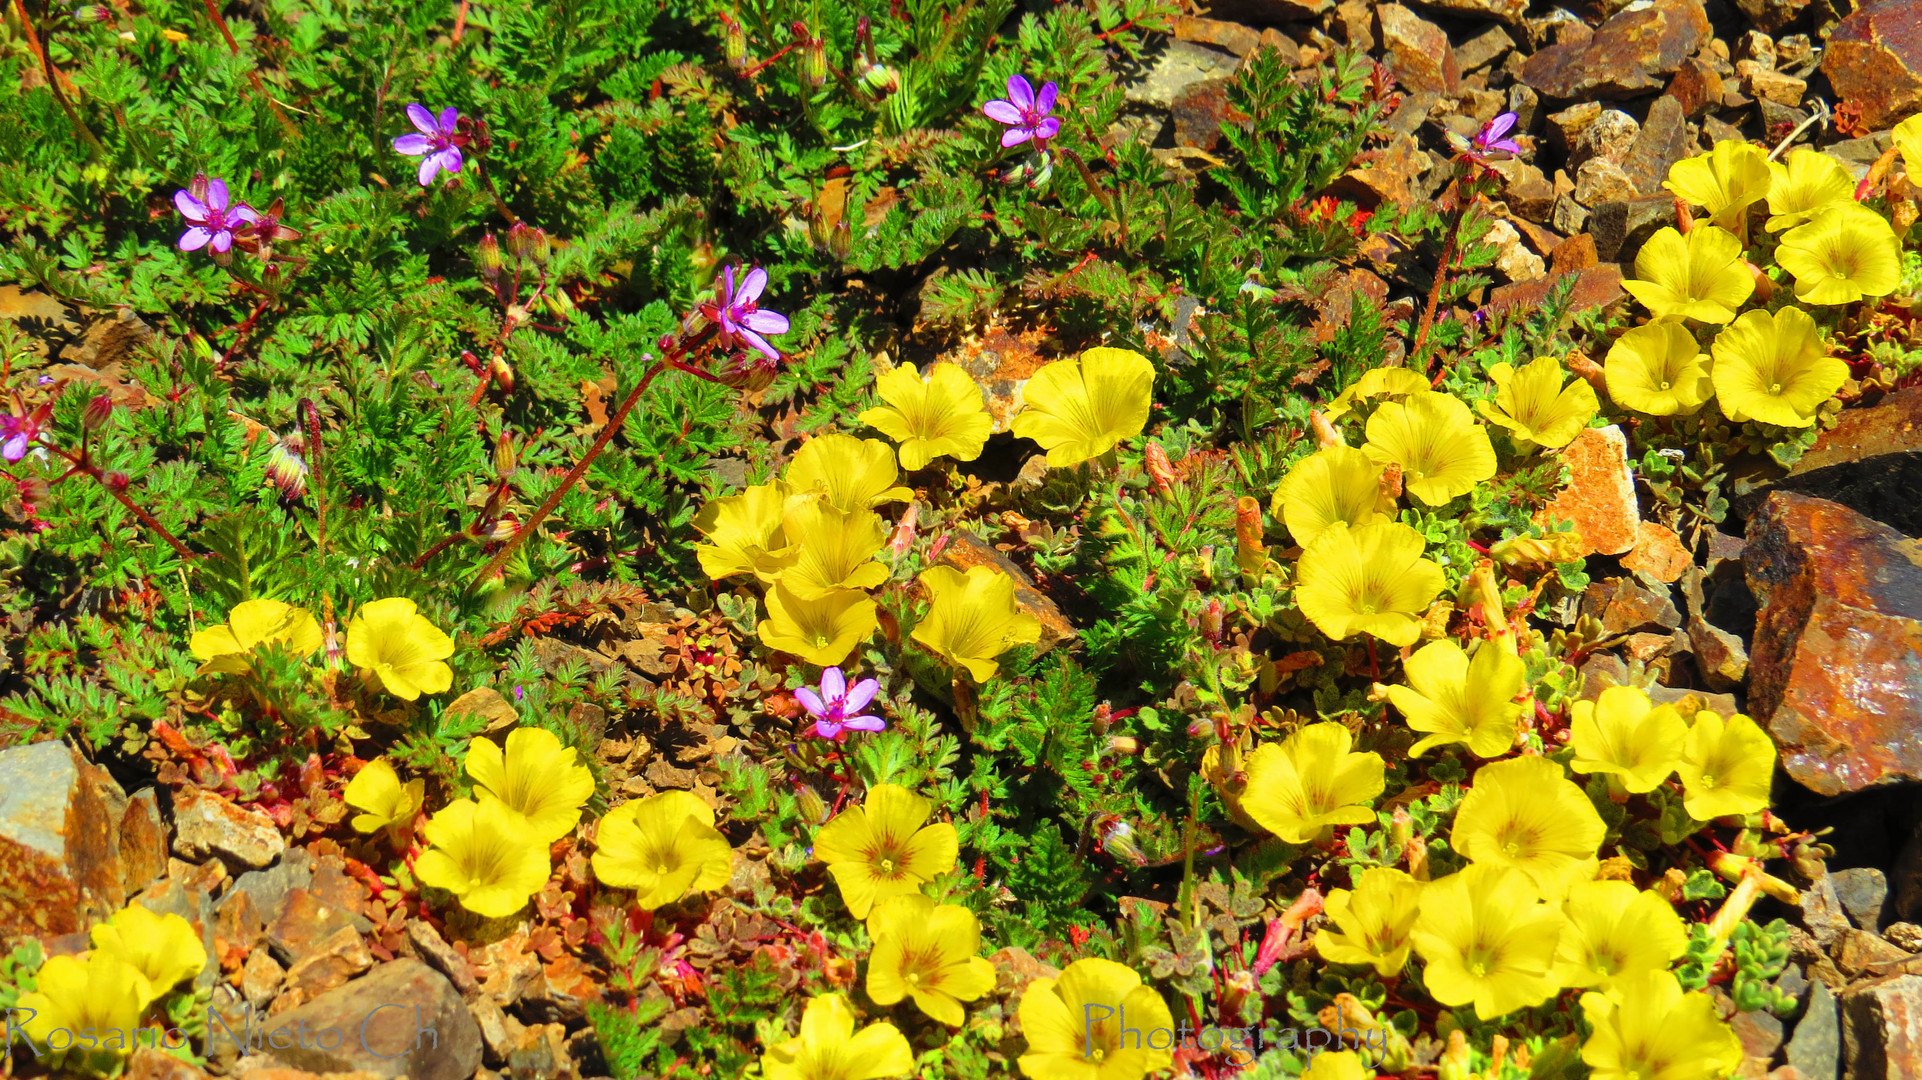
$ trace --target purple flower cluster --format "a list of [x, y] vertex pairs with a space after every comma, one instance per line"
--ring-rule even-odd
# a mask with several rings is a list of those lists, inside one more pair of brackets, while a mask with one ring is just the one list
[[795, 697], [814, 719], [813, 733], [820, 738], [842, 741], [848, 731], [878, 732], [885, 729], [885, 722], [879, 717], [858, 714], [871, 703], [879, 692], [879, 682], [869, 677], [849, 688], [841, 668], [831, 666], [822, 673], [818, 694], [813, 688], [803, 687], [795, 690]]
[[191, 225], [178, 241], [179, 251], [192, 252], [205, 247], [220, 255], [226, 255], [233, 246], [236, 231], [258, 223], [260, 215], [245, 203], [231, 204], [228, 187], [222, 179], [209, 179], [202, 175], [195, 178], [187, 190], [178, 190], [174, 197], [175, 208]]
[[440, 171], [458, 175], [462, 170], [464, 161], [461, 147], [469, 141], [458, 129], [460, 113], [450, 105], [436, 116], [419, 103], [410, 103], [406, 108], [407, 116], [418, 133], [399, 136], [393, 142], [394, 149], [403, 155], [421, 157], [417, 177], [422, 188], [428, 186]]
[[1056, 82], [1046, 82], [1037, 93], [1026, 78], [1018, 74], [1010, 77], [1007, 82], [1008, 98], [991, 100], [983, 106], [983, 112], [991, 119], [1008, 127], [1002, 134], [1001, 147], [1007, 148], [1032, 140], [1039, 148], [1059, 134], [1061, 119], [1049, 115], [1057, 101], [1058, 89]]

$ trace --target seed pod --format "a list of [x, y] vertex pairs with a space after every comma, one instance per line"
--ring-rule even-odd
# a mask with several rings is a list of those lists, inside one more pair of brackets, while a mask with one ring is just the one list
[[811, 36], [802, 46], [802, 64], [803, 78], [810, 87], [819, 88], [825, 85], [828, 75], [828, 64], [824, 38]]
[[798, 784], [796, 792], [797, 799], [802, 817], [808, 824], [818, 824], [826, 820], [828, 808], [823, 798], [811, 787], [805, 784]]
[[483, 275], [491, 279], [503, 269], [505, 262], [500, 243], [494, 234], [490, 233], [482, 237], [477, 247], [475, 258], [477, 267]]
[[720, 14], [724, 29], [724, 57], [729, 68], [739, 71], [747, 66], [747, 40], [744, 28], [739, 22], [725, 14]]

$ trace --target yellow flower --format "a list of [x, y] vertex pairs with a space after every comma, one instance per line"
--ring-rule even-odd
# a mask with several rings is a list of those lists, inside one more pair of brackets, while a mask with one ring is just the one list
[[1473, 863], [1512, 868], [1530, 878], [1543, 896], [1558, 902], [1573, 884], [1593, 878], [1600, 867], [1596, 854], [1607, 829], [1582, 789], [1566, 778], [1561, 765], [1542, 757], [1521, 757], [1482, 766], [1474, 775], [1471, 789], [1459, 806], [1450, 839], [1453, 848]]
[[1674, 975], [1666, 970], [1640, 972], [1606, 993], [1592, 991], [1581, 996], [1580, 1003], [1593, 1033], [1582, 1048], [1582, 1059], [1589, 1067], [1591, 1080], [1721, 1080], [1741, 1066], [1745, 1055], [1738, 1036], [1719, 1019], [1713, 1000], [1703, 992], [1684, 992]]
[[520, 727], [506, 735], [505, 752], [489, 739], [475, 738], [470, 742], [464, 768], [480, 790], [494, 797], [510, 812], [520, 817], [542, 844], [550, 844], [572, 831], [595, 787], [591, 771], [577, 760], [577, 749], [563, 744], [553, 733], [540, 728]]
[[1857, 203], [1851, 202], [1824, 210], [1808, 223], [1785, 232], [1776, 253], [1776, 262], [1796, 277], [1796, 298], [1806, 304], [1828, 305], [1843, 304], [1892, 292], [1902, 279], [1902, 247], [1887, 219]]
[[21, 995], [16, 1010], [26, 1016], [17, 1033], [44, 1050], [56, 1041], [71, 1045], [81, 1032], [96, 1031], [96, 1046], [66, 1050], [65, 1059], [69, 1072], [105, 1073], [134, 1048], [137, 1038], [124, 1033], [138, 1031], [142, 1015], [153, 996], [148, 980], [136, 969], [113, 954], [97, 952], [83, 960], [67, 955], [50, 956], [35, 975], [37, 990]]
[[767, 1080], [878, 1080], [882, 1078], [907, 1076], [914, 1070], [914, 1056], [908, 1040], [890, 1023], [875, 1023], [855, 1031], [855, 1015], [842, 994], [823, 994], [810, 999], [803, 1014], [799, 1035], [768, 1048], [761, 1058], [761, 1075]]
[[[1173, 1019], [1164, 999], [1131, 968], [1107, 959], [1085, 958], [1072, 963], [1056, 978], [1036, 978], [1024, 991], [1017, 1011], [1029, 1048], [1017, 1061], [1022, 1074], [1032, 1080], [1136, 1080], [1172, 1065]], [[1150, 1038], [1162, 1031], [1163, 1048], [1151, 1047]]]
[[869, 963], [867, 993], [878, 1005], [891, 1006], [910, 996], [922, 1012], [944, 1024], [957, 1027], [966, 1021], [962, 1002], [976, 1000], [993, 989], [997, 981], [993, 963], [978, 955], [982, 942], [979, 922], [972, 912], [958, 905], [940, 904], [920, 894], [903, 894], [876, 905], [868, 919], [868, 929], [874, 944]]
[[1753, 144], [1739, 140], [1722, 140], [1707, 153], [1674, 163], [1663, 186], [1689, 203], [1703, 207], [1714, 218], [1715, 224], [1725, 229], [1736, 229], [1748, 206], [1770, 194], [1771, 179], [1767, 156]]
[[1382, 468], [1359, 449], [1339, 445], [1323, 449], [1294, 464], [1274, 493], [1269, 512], [1284, 521], [1298, 545], [1306, 548], [1332, 524], [1339, 522], [1353, 527], [1387, 521], [1395, 503], [1381, 488]]
[[1804, 147], [1798, 147], [1789, 153], [1786, 164], [1770, 163], [1771, 179], [1768, 196], [1771, 215], [1766, 225], [1767, 232], [1775, 233], [1805, 223], [1821, 211], [1835, 205], [1853, 201], [1856, 182], [1845, 166], [1829, 155]]
[[240, 602], [230, 611], [227, 623], [211, 626], [194, 634], [190, 644], [191, 651], [204, 662], [196, 674], [221, 673], [239, 674], [252, 670], [247, 656], [260, 645], [279, 645], [295, 656], [307, 656], [321, 646], [323, 638], [319, 624], [309, 612], [272, 599], [255, 599]]
[[1635, 686], [1613, 686], [1603, 690], [1595, 701], [1577, 701], [1573, 707], [1569, 742], [1576, 752], [1570, 767], [1578, 773], [1606, 775], [1615, 778], [1627, 793], [1647, 793], [1664, 782], [1680, 762], [1688, 725], [1673, 705], [1655, 706], [1645, 691]]
[[1468, 407], [1452, 395], [1426, 390], [1379, 407], [1366, 424], [1368, 440], [1363, 449], [1377, 464], [1395, 463], [1401, 465], [1404, 485], [1411, 494], [1432, 506], [1467, 493], [1496, 474], [1496, 460], [1487, 432], [1475, 422]]
[[1123, 440], [1140, 434], [1146, 425], [1152, 402], [1153, 367], [1143, 355], [1126, 349], [1090, 348], [1075, 359], [1053, 362], [1038, 369], [1022, 390], [1026, 407], [1009, 422], [1013, 435], [1038, 442], [1047, 452], [1048, 467], [1072, 466], [1105, 454]]
[[1713, 396], [1713, 385], [1708, 368], [1692, 334], [1680, 322], [1663, 320], [1626, 331], [1611, 347], [1603, 367], [1609, 396], [1620, 406], [1656, 417], [1692, 413]]
[[414, 875], [421, 883], [452, 892], [465, 909], [491, 919], [516, 914], [545, 884], [551, 871], [546, 843], [528, 829], [525, 821], [492, 796], [483, 796], [478, 803], [469, 799], [456, 800], [433, 815], [422, 831], [431, 845], [415, 862]]
[[999, 672], [995, 658], [1014, 645], [1038, 643], [1041, 629], [1038, 619], [1020, 609], [1015, 599], [1015, 583], [1011, 577], [989, 566], [977, 565], [963, 573], [949, 566], [935, 566], [923, 571], [917, 578], [930, 595], [930, 610], [911, 632], [913, 640], [965, 669], [978, 682], [985, 682]]
[[1419, 372], [1400, 366], [1370, 369], [1332, 401], [1325, 410], [1325, 417], [1332, 422], [1347, 414], [1359, 402], [1381, 396], [1397, 397], [1430, 390], [1430, 381]]
[[1698, 713], [1685, 741], [1679, 773], [1685, 789], [1685, 810], [1697, 821], [1709, 821], [1719, 817], [1755, 813], [1767, 807], [1777, 750], [1767, 734], [1746, 715], [1734, 714], [1725, 721], [1718, 715], [1704, 710]]
[[1570, 443], [1594, 419], [1599, 407], [1593, 388], [1584, 380], [1576, 377], [1564, 386], [1562, 364], [1552, 357], [1540, 357], [1518, 370], [1506, 363], [1496, 364], [1489, 372], [1498, 389], [1493, 399], [1477, 402], [1478, 411], [1491, 423], [1508, 429], [1516, 443], [1525, 449], [1534, 444], [1553, 451]]
[[1308, 1068], [1301, 1074], [1301, 1080], [1373, 1080], [1378, 1073], [1374, 1065], [1366, 1063], [1357, 1051], [1323, 1051], [1311, 1053]]
[[390, 694], [408, 701], [447, 690], [452, 684], [452, 669], [443, 661], [454, 654], [454, 642], [416, 609], [414, 601], [399, 596], [367, 603], [358, 610], [346, 630], [345, 654], [348, 661], [359, 668], [373, 672]]
[[1490, 546], [1489, 553], [1494, 560], [1505, 566], [1510, 566], [1534, 563], [1562, 563], [1582, 558], [1586, 550], [1579, 532], [1571, 529], [1535, 537], [1521, 535], [1498, 541]]
[[1288, 843], [1311, 843], [1336, 824], [1369, 824], [1376, 819], [1369, 805], [1385, 788], [1385, 766], [1379, 753], [1352, 753], [1353, 735], [1339, 722], [1321, 722], [1300, 727], [1282, 743], [1262, 745], [1250, 756], [1246, 767], [1247, 787], [1241, 798], [1243, 809], [1265, 829]]
[[876, 904], [898, 895], [918, 894], [922, 885], [955, 868], [958, 854], [958, 835], [953, 825], [946, 823], [925, 824], [933, 810], [933, 802], [897, 785], [881, 783], [869, 789], [863, 806], [850, 807], [818, 830], [815, 838], [814, 857], [827, 864], [853, 917], [865, 920]]
[[363, 812], [353, 818], [351, 824], [357, 831], [370, 834], [411, 824], [424, 804], [424, 780], [418, 779], [402, 784], [394, 767], [386, 758], [378, 758], [365, 764], [348, 784], [343, 794], [344, 801], [350, 806]]
[[1903, 159], [1905, 170], [1911, 178], [1911, 184], [1922, 180], [1922, 114], [1917, 114], [1897, 125], [1891, 132], [1891, 140]]
[[1411, 932], [1419, 910], [1419, 901], [1424, 884], [1398, 869], [1377, 867], [1362, 871], [1356, 890], [1333, 889], [1325, 900], [1325, 913], [1336, 929], [1325, 928], [1318, 930], [1313, 944], [1322, 958], [1332, 963], [1372, 965], [1383, 979], [1392, 979], [1404, 969], [1411, 949]]
[[715, 827], [715, 813], [708, 804], [689, 791], [671, 790], [622, 804], [599, 820], [596, 835], [597, 849], [591, 860], [596, 878], [604, 885], [635, 890], [637, 907], [652, 910], [675, 902], [692, 893], [710, 891], [728, 883], [735, 855], [730, 844]]
[[899, 478], [894, 451], [887, 443], [877, 440], [865, 440], [842, 434], [826, 434], [811, 439], [796, 452], [786, 468], [785, 479], [796, 492], [824, 491], [830, 504], [849, 513], [890, 503], [910, 501], [914, 496], [911, 490], [896, 483]]
[[757, 624], [756, 633], [768, 648], [789, 653], [820, 667], [839, 665], [857, 645], [868, 639], [878, 627], [878, 604], [858, 589], [831, 588], [812, 598], [803, 598], [782, 581], [767, 593], [768, 617]]
[[889, 568], [875, 559], [887, 541], [888, 528], [881, 518], [871, 510], [842, 511], [821, 498], [803, 499], [786, 514], [785, 534], [795, 546], [796, 560], [780, 575], [780, 581], [798, 598], [813, 600], [834, 589], [870, 589], [889, 578]]
[[1560, 989], [1551, 969], [1564, 919], [1558, 910], [1544, 904], [1529, 877], [1511, 868], [1478, 863], [1424, 886], [1419, 902], [1419, 914], [1410, 936], [1425, 965], [1423, 979], [1434, 999], [1451, 1006], [1473, 1005], [1478, 1018], [1492, 1020], [1513, 1011], [1542, 1003]]
[[1640, 891], [1627, 881], [1610, 880], [1582, 882], [1572, 888], [1563, 906], [1567, 921], [1558, 944], [1556, 978], [1565, 988], [1608, 987], [1648, 971], [1664, 971], [1687, 950], [1688, 933], [1669, 901], [1657, 893]]
[[950, 362], [933, 365], [924, 377], [912, 365], [902, 364], [877, 379], [876, 390], [884, 405], [863, 411], [858, 419], [896, 440], [901, 467], [911, 472], [924, 468], [934, 457], [949, 456], [960, 462], [978, 459], [992, 428], [992, 418], [985, 408], [983, 390], [965, 371]]
[[792, 486], [783, 481], [749, 487], [739, 494], [710, 500], [695, 517], [692, 525], [711, 542], [694, 546], [703, 571], [710, 579], [719, 580], [739, 574], [752, 574], [765, 583], [772, 583], [795, 560], [797, 553], [784, 528], [788, 507], [798, 500]]
[[1736, 311], [1754, 292], [1754, 280], [1744, 258], [1742, 243], [1736, 236], [1720, 228], [1697, 225], [1685, 237], [1672, 227], [1659, 230], [1644, 245], [1635, 259], [1636, 278], [1623, 281], [1623, 287], [1659, 318], [1690, 318], [1709, 323], [1725, 323], [1733, 319]]
[[1430, 643], [1411, 655], [1403, 666], [1407, 684], [1387, 687], [1388, 698], [1403, 715], [1411, 729], [1425, 734], [1409, 752], [1417, 758], [1434, 747], [1459, 743], [1483, 759], [1501, 756], [1515, 746], [1516, 722], [1525, 705], [1515, 699], [1526, 683], [1525, 665], [1516, 655], [1485, 641], [1472, 659], [1454, 641], [1445, 639]]
[[159, 999], [182, 982], [191, 980], [200, 974], [208, 959], [205, 947], [190, 922], [175, 913], [157, 914], [135, 903], [116, 913], [109, 922], [94, 926], [90, 933], [92, 946], [98, 952], [113, 956], [138, 971], [146, 982], [148, 1000]]
[[1396, 646], [1412, 645], [1420, 633], [1420, 615], [1442, 590], [1445, 578], [1439, 565], [1422, 557], [1426, 543], [1419, 532], [1392, 520], [1355, 528], [1333, 527], [1325, 530], [1298, 561], [1296, 602], [1303, 615], [1329, 637], [1340, 640], [1365, 632]]
[[1718, 335], [1712, 347], [1715, 362], [1712, 376], [1720, 406], [1728, 418], [1739, 423], [1751, 420], [1788, 427], [1808, 427], [1814, 423], [1819, 409], [1849, 378], [1846, 362], [1826, 355], [1812, 318], [1799, 308], [1784, 307], [1773, 315], [1762, 311], [1747, 312]]

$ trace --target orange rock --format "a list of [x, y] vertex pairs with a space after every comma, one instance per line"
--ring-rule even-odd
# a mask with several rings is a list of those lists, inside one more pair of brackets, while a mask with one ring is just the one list
[[1644, 521], [1639, 524], [1637, 545], [1621, 560], [1624, 568], [1649, 575], [1660, 581], [1672, 583], [1679, 579], [1694, 560], [1675, 533], [1665, 526], [1652, 522]]
[[1569, 485], [1534, 519], [1545, 526], [1553, 519], [1571, 520], [1583, 539], [1588, 553], [1617, 555], [1630, 551], [1641, 538], [1639, 509], [1628, 461], [1626, 438], [1618, 426], [1586, 429], [1558, 455], [1571, 474]]

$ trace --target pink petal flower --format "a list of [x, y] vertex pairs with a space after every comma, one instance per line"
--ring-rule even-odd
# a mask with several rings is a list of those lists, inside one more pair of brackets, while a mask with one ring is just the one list
[[790, 330], [790, 322], [786, 317], [776, 312], [758, 309], [747, 314], [741, 321], [741, 325], [763, 334], [779, 335]]
[[1025, 111], [1033, 108], [1036, 101], [1035, 94], [1031, 84], [1022, 75], [1016, 74], [1010, 76], [1006, 84], [1010, 101], [1020, 109]]
[[410, 121], [421, 134], [428, 136], [435, 136], [441, 134], [440, 128], [432, 114], [423, 106], [417, 103], [410, 103], [406, 108], [406, 113]]
[[1011, 102], [999, 99], [988, 101], [983, 107], [983, 112], [991, 119], [1003, 124], [1012, 125], [1019, 125], [1022, 121], [1022, 115], [1019, 109]]
[[801, 687], [794, 692], [796, 698], [804, 708], [812, 715], [818, 718], [825, 718], [829, 713], [828, 707], [819, 696], [811, 688]]
[[207, 245], [214, 237], [213, 231], [202, 226], [196, 226], [187, 230], [179, 240], [177, 246], [183, 252], [195, 251]]
[[407, 134], [397, 137], [393, 142], [394, 149], [399, 153], [410, 156], [417, 156], [431, 152], [434, 146], [434, 142], [430, 137], [419, 134]]
[[878, 693], [880, 685], [876, 679], [870, 678], [861, 681], [846, 692], [842, 705], [845, 712], [858, 712], [872, 702]]
[[1054, 106], [1058, 95], [1058, 86], [1054, 81], [1048, 81], [1041, 89], [1035, 99], [1035, 112], [1044, 115], [1050, 112]]
[[742, 281], [738, 292], [734, 294], [733, 301], [734, 305], [753, 304], [761, 296], [768, 282], [768, 275], [764, 269], [757, 267], [748, 272]]
[[1035, 134], [1034, 129], [1015, 127], [1003, 132], [1000, 145], [1004, 148], [1008, 148], [1030, 140]]
[[173, 200], [177, 210], [184, 219], [197, 224], [205, 222], [207, 218], [207, 208], [184, 189], [176, 192]]
[[843, 672], [838, 666], [824, 669], [820, 681], [821, 695], [828, 701], [841, 704], [846, 694], [847, 686]]

